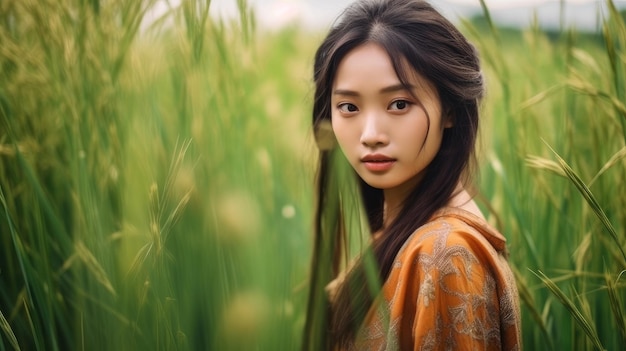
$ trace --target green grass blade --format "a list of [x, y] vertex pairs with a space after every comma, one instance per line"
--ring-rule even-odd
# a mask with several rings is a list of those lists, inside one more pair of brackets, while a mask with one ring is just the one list
[[533, 272], [535, 274], [563, 305], [574, 319], [578, 325], [585, 333], [597, 350], [605, 350], [600, 340], [596, 329], [592, 323], [592, 321], [587, 320], [574, 303], [554, 282], [541, 271]]
[[624, 146], [624, 147], [615, 153], [604, 165], [596, 174], [589, 183], [588, 186], [591, 187], [596, 180], [609, 169], [619, 163], [622, 159], [626, 158], [626, 146]]
[[[4, 316], [1, 310], [0, 312], [0, 328], [4, 333], [7, 337], [10, 345], [12, 346], [14, 350], [20, 350], [20, 348], [17, 340], [14, 333], [13, 332], [10, 325]], [[0, 333], [0, 346], [3, 346], [3, 339]]]
[[607, 289], [609, 297], [609, 301], [613, 315], [616, 325], [621, 337], [621, 341], [623, 345], [626, 345], [626, 317], [624, 313], [623, 305], [618, 292], [618, 288], [617, 283], [622, 276], [626, 271], [622, 271], [616, 281], [612, 278], [611, 274], [605, 272], [605, 281], [607, 285]]
[[538, 309], [535, 301], [533, 298], [529, 288], [522, 275], [515, 268], [513, 270], [517, 284], [520, 300], [528, 307], [531, 317], [536, 324], [539, 328], [541, 333], [547, 344], [547, 350], [554, 350], [554, 344], [552, 339], [549, 333], [544, 319]]
[[[31, 289], [30, 276], [26, 267], [27, 265], [24, 248], [21, 240], [15, 229], [6, 204], [6, 200], [1, 184], [0, 187], [0, 204], [2, 204], [7, 219], [7, 223], [10, 231], [15, 252], [20, 265], [20, 274], [24, 280], [25, 284], [26, 292], [29, 301], [33, 301], [33, 295]], [[42, 339], [41, 330], [37, 329], [34, 325], [35, 324], [30, 314], [29, 308], [30, 310], [29, 304], [25, 302], [24, 307], [28, 315], [28, 321], [32, 334], [31, 336], [35, 345], [38, 350], [42, 349], [40, 344]]]
[[617, 232], [601, 207], [593, 194], [587, 186], [573, 170], [559, 155], [551, 146], [546, 143], [546, 144], [555, 155], [562, 169], [570, 180], [575, 186], [596, 215], [600, 220], [602, 224], [608, 232], [622, 255], [623, 260], [622, 265], [626, 268], [626, 253], [619, 240]]
[[[609, 12], [609, 20], [604, 24], [603, 31], [607, 55], [611, 64], [613, 86], [617, 97], [623, 98], [626, 88], [624, 81], [624, 68], [625, 64], [622, 50], [623, 50], [626, 44], [626, 26], [621, 13], [617, 8], [613, 0], [606, 1]], [[622, 109], [617, 109], [618, 113], [621, 118], [619, 120], [621, 124], [624, 140], [626, 143], [626, 112]]]
[[487, 22], [490, 30], [492, 34], [493, 34], [497, 42], [499, 39], [499, 35], [495, 25], [492, 19], [492, 17], [489, 9], [484, 0], [480, 0], [480, 3], [483, 14], [484, 15]]
[[[339, 210], [340, 206], [340, 200], [338, 196], [328, 196], [324, 205], [324, 215], [320, 228], [321, 233], [315, 238], [313, 264], [314, 269], [308, 274], [312, 275], [306, 315], [306, 321], [302, 349], [314, 351], [326, 348], [325, 341], [328, 331], [326, 306], [328, 297], [325, 288], [332, 278], [332, 272], [333, 268], [331, 264], [337, 240], [332, 240], [333, 235], [338, 232], [337, 228], [340, 224]], [[325, 179], [320, 179], [328, 195], [335, 195], [339, 193], [337, 174], [331, 174]], [[339, 150], [335, 149], [330, 151], [326, 156], [326, 162], [337, 164]]]

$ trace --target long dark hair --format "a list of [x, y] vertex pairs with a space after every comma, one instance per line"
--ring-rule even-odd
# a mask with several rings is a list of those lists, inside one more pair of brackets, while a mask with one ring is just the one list
[[[411, 91], [408, 85], [409, 69], [418, 72], [436, 87], [441, 102], [443, 122], [450, 121], [453, 126], [445, 129], [439, 152], [428, 166], [423, 179], [406, 198], [400, 212], [392, 223], [383, 228], [383, 193], [359, 179], [361, 197], [372, 233], [382, 231], [372, 242], [371, 249], [377, 264], [380, 282], [384, 282], [390, 271], [396, 255], [409, 236], [449, 201], [459, 181], [464, 181], [473, 160], [479, 113], [479, 102], [484, 90], [477, 51], [453, 25], [424, 0], [368, 0], [355, 2], [342, 14], [316, 52], [314, 67], [315, 92], [313, 110], [313, 127], [319, 140], [323, 131], [327, 132], [331, 116], [331, 92], [338, 65], [346, 54], [355, 48], [367, 43], [375, 43], [385, 49], [389, 56], [400, 81]], [[340, 243], [345, 241], [341, 223], [331, 228], [334, 233], [325, 233], [329, 216], [341, 220], [341, 213], [329, 213], [327, 208], [329, 193], [330, 157], [334, 150], [326, 145], [320, 148], [318, 175], [318, 197], [316, 219], [316, 240], [313, 253], [311, 282], [303, 348], [332, 348], [346, 345], [352, 341], [375, 297], [375, 292], [369, 290], [363, 261], [357, 262], [340, 287], [332, 303], [321, 295], [326, 293], [323, 288], [328, 282], [327, 276], [317, 271], [325, 265], [323, 251], [329, 240], [333, 241], [333, 262], [330, 267], [337, 267], [342, 256]], [[321, 310], [325, 321], [315, 326], [316, 313]], [[313, 338], [323, 339], [323, 343], [317, 343]], [[327, 327], [321, 331], [319, 325]], [[326, 306], [319, 306], [321, 300]]]

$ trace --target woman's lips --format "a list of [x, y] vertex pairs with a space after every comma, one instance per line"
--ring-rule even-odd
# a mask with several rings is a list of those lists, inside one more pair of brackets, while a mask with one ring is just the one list
[[380, 154], [370, 154], [372, 155], [367, 155], [360, 160], [364, 165], [367, 170], [374, 172], [383, 172], [391, 169], [396, 161], [396, 159]]

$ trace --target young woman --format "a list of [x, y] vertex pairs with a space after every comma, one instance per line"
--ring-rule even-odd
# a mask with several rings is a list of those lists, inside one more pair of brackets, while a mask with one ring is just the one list
[[[476, 50], [453, 25], [423, 0], [375, 0], [356, 2], [343, 13], [317, 51], [314, 65], [315, 97], [313, 109], [313, 124], [320, 149], [316, 235], [303, 349], [349, 350], [520, 350], [520, 325], [518, 295], [512, 273], [507, 263], [504, 237], [487, 223], [467, 190], [479, 119], [479, 104], [484, 88]], [[362, 257], [338, 274], [347, 241], [340, 206], [333, 206], [331, 199], [341, 200], [333, 181], [332, 157], [337, 145], [358, 176], [361, 198], [371, 233], [370, 251], [375, 261], [375, 280], [368, 273], [368, 260]], [[332, 135], [331, 143], [324, 134]]]

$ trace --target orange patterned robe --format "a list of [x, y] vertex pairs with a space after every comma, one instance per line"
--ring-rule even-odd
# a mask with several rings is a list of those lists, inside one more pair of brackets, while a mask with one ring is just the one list
[[453, 208], [445, 208], [435, 213], [429, 222], [414, 232], [399, 252], [388, 277], [382, 288], [384, 301], [371, 309], [353, 347], [358, 350], [521, 350], [519, 301], [514, 278], [506, 259], [505, 238], [482, 219], [464, 210]]

